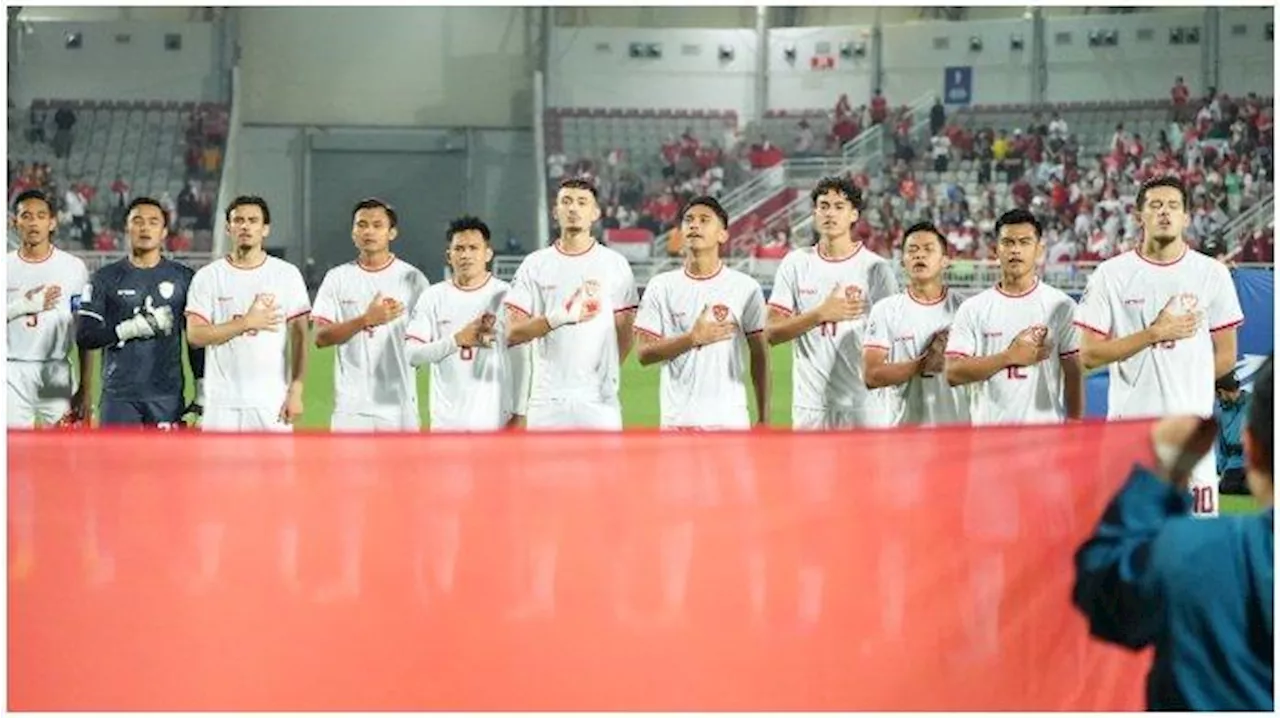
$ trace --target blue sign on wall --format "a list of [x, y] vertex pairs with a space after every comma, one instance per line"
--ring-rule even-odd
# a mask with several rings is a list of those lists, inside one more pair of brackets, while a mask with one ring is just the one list
[[972, 98], [972, 84], [973, 74], [971, 66], [962, 66], [960, 67], [947, 67], [944, 72], [944, 85], [943, 102], [948, 105], [969, 105]]

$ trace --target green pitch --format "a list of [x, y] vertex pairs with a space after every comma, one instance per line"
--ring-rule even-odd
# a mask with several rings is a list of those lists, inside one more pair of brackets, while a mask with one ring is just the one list
[[[623, 366], [621, 384], [621, 397], [625, 427], [657, 427], [659, 423], [659, 366], [641, 367], [636, 360], [634, 350]], [[309, 354], [307, 376], [305, 384], [303, 427], [309, 429], [327, 429], [333, 407], [334, 349], [312, 349]], [[790, 425], [791, 397], [791, 351], [788, 345], [773, 348], [771, 356], [772, 391], [771, 424], [779, 426]], [[420, 370], [417, 374], [423, 427], [429, 426], [427, 399], [429, 383], [427, 371]], [[756, 415], [754, 398], [749, 396], [752, 415]]]

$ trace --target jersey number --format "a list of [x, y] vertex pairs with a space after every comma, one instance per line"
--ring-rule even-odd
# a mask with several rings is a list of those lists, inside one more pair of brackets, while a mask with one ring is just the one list
[[33, 314], [28, 316], [25, 322], [25, 326], [33, 328], [38, 326], [38, 315]]
[[1211, 514], [1216, 510], [1213, 486], [1196, 486], [1191, 488], [1193, 500], [1193, 512], [1203, 514]]
[[[244, 332], [248, 336], [256, 336], [259, 332], [255, 329], [251, 329]], [[232, 316], [232, 321], [238, 320], [244, 316], [243, 314], [236, 314]]]
[[1007, 379], [1024, 380], [1029, 378], [1029, 375], [1024, 372], [1024, 367], [1016, 366], [1010, 366], [1006, 368], [1006, 373]]
[[470, 361], [474, 359], [475, 355], [475, 351], [474, 347], [468, 346], [460, 348], [460, 358], [465, 361]]
[[826, 336], [835, 337], [837, 334], [837, 327], [836, 323], [830, 322], [824, 322], [819, 325], [820, 331], [820, 336]]

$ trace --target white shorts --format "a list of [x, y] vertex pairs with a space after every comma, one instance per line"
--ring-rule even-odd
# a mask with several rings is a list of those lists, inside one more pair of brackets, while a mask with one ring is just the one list
[[619, 431], [623, 428], [620, 404], [574, 400], [564, 401], [530, 402], [526, 419], [526, 429], [533, 430], [564, 431], [569, 430]]
[[421, 430], [421, 423], [417, 406], [405, 406], [366, 412], [355, 412], [335, 411], [331, 418], [331, 432], [416, 432]]
[[876, 405], [870, 405], [859, 408], [834, 408], [815, 409], [803, 407], [792, 407], [792, 430], [810, 431], [837, 430], [882, 426], [882, 409]]
[[201, 423], [202, 431], [225, 432], [291, 432], [294, 427], [279, 421], [279, 409], [233, 408], [205, 407]]
[[7, 364], [7, 426], [15, 428], [33, 428], [39, 423], [46, 426], [55, 424], [70, 411], [70, 400], [74, 392], [74, 384], [70, 363], [65, 360], [43, 361], [23, 361], [9, 360]]
[[1216, 458], [1215, 451], [1211, 449], [1194, 468], [1189, 482], [1192, 502], [1192, 515], [1199, 518], [1212, 518], [1219, 516], [1220, 490], [1220, 478], [1216, 470]]

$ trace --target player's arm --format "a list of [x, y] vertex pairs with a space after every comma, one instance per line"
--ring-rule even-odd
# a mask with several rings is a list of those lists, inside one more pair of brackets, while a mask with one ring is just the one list
[[696, 348], [692, 332], [666, 337], [658, 335], [644, 329], [636, 329], [635, 333], [639, 339], [639, 346], [637, 350], [637, 359], [642, 366], [647, 366], [672, 360]]
[[545, 316], [530, 316], [521, 309], [511, 306], [507, 306], [507, 318], [508, 322], [507, 341], [509, 346], [518, 346], [535, 340], [547, 335], [553, 330], [551, 324]]
[[1238, 333], [1235, 325], [1211, 332], [1211, 337], [1214, 353], [1215, 379], [1220, 378], [1232, 372], [1236, 365], [1238, 346]]
[[769, 345], [783, 344], [791, 341], [815, 328], [823, 322], [820, 307], [803, 313], [792, 313], [770, 304], [768, 321], [767, 338]]
[[1060, 357], [1063, 376], [1063, 398], [1068, 419], [1077, 420], [1083, 418], [1085, 407], [1084, 371], [1080, 358], [1079, 352]]
[[283, 423], [292, 424], [303, 415], [304, 408], [303, 401], [305, 375], [307, 366], [309, 315], [304, 311], [290, 319], [287, 324], [289, 352], [289, 374], [290, 378], [285, 403], [281, 406], [280, 416]]
[[120, 341], [116, 327], [107, 324], [108, 313], [107, 304], [109, 297], [115, 296], [115, 289], [103, 272], [99, 270], [91, 279], [82, 291], [79, 307], [76, 313], [75, 338], [77, 346], [92, 350], [103, 349]]
[[61, 293], [61, 288], [56, 285], [41, 285], [21, 293], [16, 299], [7, 302], [7, 322], [11, 322], [17, 319], [38, 314], [54, 307]]
[[923, 372], [924, 356], [901, 362], [888, 362], [889, 351], [879, 346], [866, 346], [863, 353], [863, 368], [866, 386], [870, 389], [877, 389], [905, 384]]
[[632, 349], [635, 337], [633, 331], [640, 302], [633, 271], [629, 262], [619, 257], [621, 278], [614, 285], [613, 306], [617, 307], [614, 314], [620, 365], [624, 362]]
[[978, 329], [972, 305], [966, 302], [957, 311], [948, 339], [945, 355], [945, 373], [949, 385], [953, 387], [985, 381], [1006, 368], [1011, 364], [1006, 351], [986, 356], [974, 356], [978, 345]]
[[256, 299], [249, 310], [243, 315], [219, 324], [211, 323], [204, 315], [188, 307], [186, 314], [186, 327], [189, 343], [201, 348], [221, 345], [247, 332], [257, 330], [276, 331], [283, 318], [279, 310]]
[[769, 367], [770, 351], [768, 339], [763, 331], [757, 331], [747, 335], [747, 342], [749, 354], [751, 376], [757, 409], [757, 417], [756, 426], [767, 426], [771, 415], [770, 371]]
[[620, 364], [624, 362], [632, 349], [634, 341], [634, 333], [633, 328], [636, 315], [636, 309], [625, 309], [614, 312], [614, 319], [617, 336], [618, 351]]

